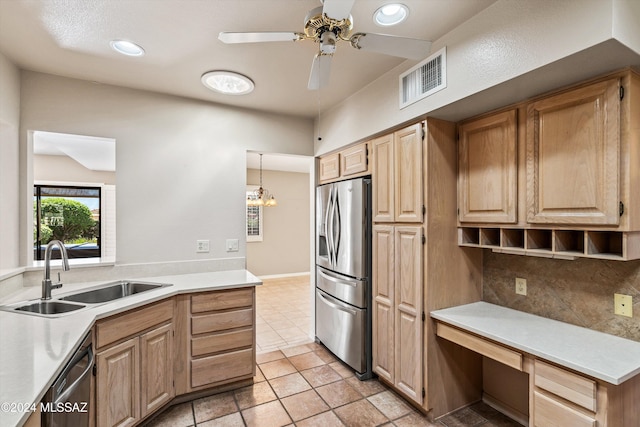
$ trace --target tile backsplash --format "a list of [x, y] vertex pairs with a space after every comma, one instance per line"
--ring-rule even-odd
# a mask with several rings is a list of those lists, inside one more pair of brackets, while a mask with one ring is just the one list
[[[579, 258], [573, 261], [559, 260], [513, 255], [499, 254], [484, 250], [483, 300], [488, 302], [630, 339], [640, 342], [640, 261], [614, 261]], [[615, 292], [633, 296], [633, 318], [615, 315], [613, 303]], [[527, 296], [522, 296], [515, 293], [515, 277], [527, 279]]]

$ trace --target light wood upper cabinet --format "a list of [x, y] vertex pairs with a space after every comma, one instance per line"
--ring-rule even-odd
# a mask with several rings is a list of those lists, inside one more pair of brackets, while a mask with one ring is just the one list
[[319, 159], [319, 179], [320, 183], [327, 182], [336, 179], [340, 176], [340, 157], [339, 153], [335, 153], [330, 155], [324, 156]]
[[362, 143], [348, 149], [344, 150], [340, 153], [340, 175], [344, 177], [364, 173], [368, 171], [368, 147], [367, 143]]
[[615, 78], [545, 98], [527, 105], [526, 156], [527, 196], [527, 222], [537, 224], [617, 225], [620, 220], [619, 208], [620, 198], [620, 81]]
[[459, 161], [458, 194], [459, 222], [496, 223], [517, 223], [517, 133], [516, 110], [513, 109], [462, 123], [459, 127]]
[[368, 142], [363, 142], [335, 153], [321, 156], [318, 161], [319, 174], [318, 179], [320, 184], [332, 182], [340, 180], [353, 178], [370, 174], [368, 151]]
[[395, 187], [394, 172], [395, 168], [394, 155], [394, 139], [393, 134], [389, 134], [371, 141], [374, 160], [372, 180], [373, 181], [372, 200], [373, 222], [394, 222], [395, 218]]
[[373, 370], [381, 377], [392, 384], [408, 398], [420, 404], [422, 403], [423, 373], [423, 331], [422, 314], [423, 310], [422, 275], [422, 226], [395, 226], [378, 224], [373, 227], [374, 244], [373, 299]]
[[373, 179], [373, 222], [422, 222], [423, 215], [422, 172], [422, 123], [418, 123], [372, 141], [374, 164], [372, 173]]

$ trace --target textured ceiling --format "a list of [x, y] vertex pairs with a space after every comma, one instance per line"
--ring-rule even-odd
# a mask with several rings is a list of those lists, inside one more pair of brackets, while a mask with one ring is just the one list
[[[305, 17], [308, 11], [322, 4], [317, 0], [0, 0], [0, 51], [20, 68], [52, 74], [165, 93], [253, 109], [310, 117], [338, 103], [401, 63], [404, 59], [356, 50], [344, 42], [340, 42], [333, 61], [329, 87], [320, 91], [308, 91], [307, 85], [311, 64], [318, 46], [311, 41], [226, 45], [217, 39], [218, 32], [265, 31], [302, 31]], [[410, 9], [409, 19], [398, 27], [382, 28], [373, 23], [372, 16], [375, 9], [391, 0], [356, 0], [352, 11], [354, 31], [391, 34], [400, 36], [436, 40], [495, 1], [491, 0], [402, 0]], [[227, 96], [211, 92], [199, 83], [203, 72], [215, 69], [233, 70], [249, 76], [256, 84], [255, 92], [244, 96]], [[147, 51], [144, 57], [135, 58], [122, 56], [111, 50], [108, 43], [113, 39], [127, 39], [139, 43]]]

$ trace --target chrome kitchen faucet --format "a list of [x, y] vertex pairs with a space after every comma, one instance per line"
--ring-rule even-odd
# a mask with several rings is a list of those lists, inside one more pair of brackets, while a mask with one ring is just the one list
[[51, 299], [51, 293], [52, 289], [57, 289], [62, 287], [62, 283], [60, 282], [60, 278], [58, 275], [58, 283], [52, 284], [50, 277], [50, 265], [51, 253], [53, 246], [58, 246], [61, 252], [62, 266], [64, 271], [68, 271], [70, 269], [68, 261], [67, 251], [63, 243], [59, 240], [52, 240], [47, 245], [45, 251], [45, 261], [44, 278], [42, 282], [42, 300], [47, 300]]

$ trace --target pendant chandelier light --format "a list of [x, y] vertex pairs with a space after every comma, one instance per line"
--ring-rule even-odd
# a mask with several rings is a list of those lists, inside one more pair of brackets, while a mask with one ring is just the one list
[[263, 188], [262, 181], [262, 154], [260, 154], [260, 187], [256, 190], [255, 190], [247, 196], [247, 206], [259, 206], [272, 207], [277, 206], [277, 202], [275, 198], [267, 189]]

